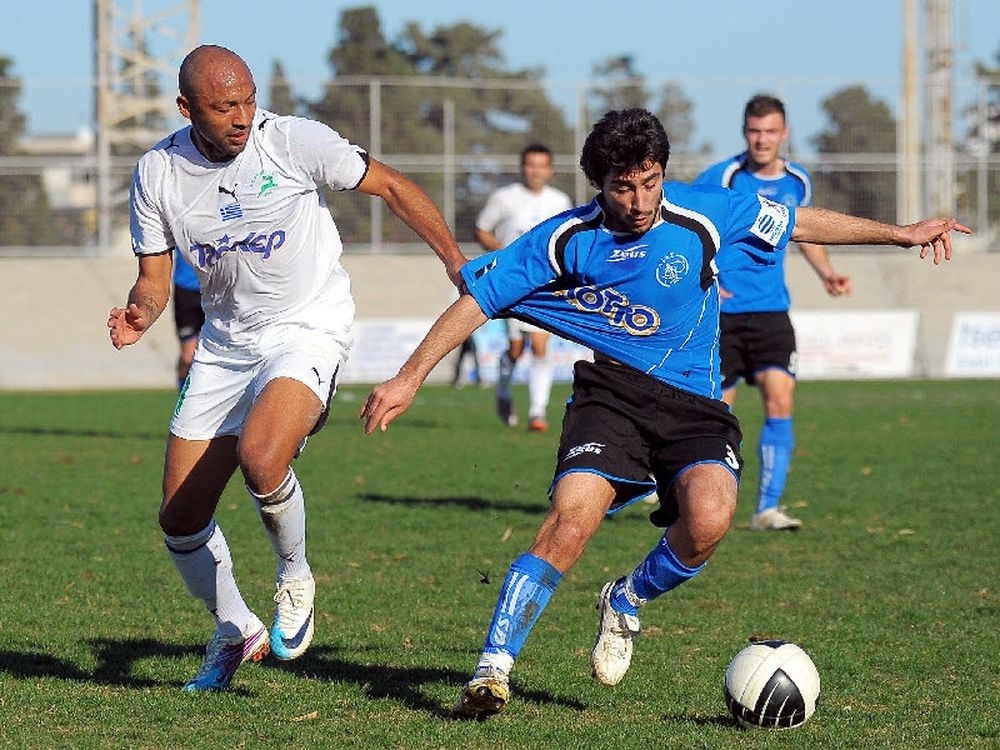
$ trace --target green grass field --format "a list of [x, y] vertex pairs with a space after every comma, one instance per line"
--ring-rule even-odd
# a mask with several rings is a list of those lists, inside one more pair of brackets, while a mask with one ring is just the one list
[[[338, 396], [329, 426], [312, 441], [295, 468], [308, 494], [310, 560], [319, 582], [316, 641], [303, 659], [243, 667], [226, 694], [190, 696], [178, 688], [199, 667], [211, 620], [187, 594], [164, 550], [156, 522], [164, 432], [174, 396], [166, 392], [0, 395], [0, 733], [0, 748], [281, 748], [290, 747], [447, 748], [998, 748], [1000, 742], [1000, 512], [998, 508], [1000, 388], [996, 382], [803, 383], [797, 392], [797, 451], [785, 501], [806, 524], [798, 534], [757, 534], [746, 531], [756, 482], [757, 395], [744, 390], [736, 407], [744, 423], [748, 466], [735, 525], [704, 574], [642, 610], [644, 637], [638, 641], [631, 672], [614, 690], [593, 682], [587, 661], [596, 623], [594, 605], [601, 583], [630, 569], [658, 538], [642, 504], [605, 523], [580, 563], [564, 579], [522, 654], [513, 678], [514, 696], [505, 713], [484, 724], [449, 721], [446, 709], [474, 666], [501, 582], [512, 559], [529, 545], [544, 511], [558, 437], [503, 429], [493, 414], [491, 391], [429, 387], [389, 433], [365, 438], [355, 416], [365, 389], [347, 388]], [[739, 731], [726, 713], [720, 684], [728, 661], [753, 636], [783, 637], [809, 650], [824, 681], [820, 708], [804, 727], [787, 732]], [[219, 509], [244, 595], [265, 622], [270, 616], [274, 558], [240, 482], [233, 481]], [[556, 389], [554, 420], [567, 389]]]

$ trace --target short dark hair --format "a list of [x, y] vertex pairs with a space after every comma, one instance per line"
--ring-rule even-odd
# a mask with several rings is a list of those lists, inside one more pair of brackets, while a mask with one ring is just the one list
[[754, 96], [747, 102], [744, 111], [744, 125], [749, 117], [761, 117], [777, 112], [786, 120], [784, 103], [778, 98], [768, 94], [761, 93]]
[[521, 152], [520, 163], [523, 165], [528, 154], [536, 153], [548, 155], [550, 162], [552, 159], [552, 151], [546, 146], [538, 142], [527, 145]]
[[624, 174], [641, 168], [650, 162], [659, 163], [665, 170], [670, 150], [668, 137], [658, 118], [644, 108], [628, 108], [621, 110], [612, 110], [603, 115], [586, 138], [580, 157], [580, 165], [591, 184], [599, 189], [603, 186], [604, 179], [610, 174]]

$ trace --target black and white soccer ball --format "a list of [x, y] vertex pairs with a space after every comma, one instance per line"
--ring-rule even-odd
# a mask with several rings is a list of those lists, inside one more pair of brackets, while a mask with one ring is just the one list
[[820, 694], [820, 677], [812, 660], [802, 648], [793, 643], [780, 640], [755, 641], [743, 649], [733, 658], [725, 674], [724, 685], [725, 700], [730, 711], [740, 725], [749, 728], [763, 728], [782, 729], [800, 726], [811, 717], [815, 710]]

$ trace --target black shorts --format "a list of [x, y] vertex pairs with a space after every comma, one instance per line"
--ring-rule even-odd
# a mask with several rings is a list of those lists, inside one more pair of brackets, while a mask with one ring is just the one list
[[739, 479], [744, 464], [739, 449], [742, 437], [737, 419], [723, 402], [683, 391], [625, 366], [604, 362], [576, 362], [573, 392], [564, 417], [556, 470], [552, 486], [564, 475], [575, 472], [595, 473], [608, 479], [617, 489], [610, 513], [656, 490], [662, 506], [650, 516], [655, 525], [665, 526], [677, 519], [677, 509], [672, 490], [675, 479], [691, 466], [706, 462], [723, 464]]
[[794, 330], [788, 312], [764, 312], [760, 313], [721, 314], [720, 318], [721, 338], [720, 344], [721, 370], [723, 379], [722, 388], [727, 389], [736, 386], [741, 378], [751, 385], [755, 382], [756, 373], [769, 369], [781, 369], [795, 376], [796, 343]]
[[183, 341], [198, 336], [205, 319], [204, 313], [201, 306], [201, 296], [199, 291], [175, 287], [173, 297], [173, 309], [178, 340]]

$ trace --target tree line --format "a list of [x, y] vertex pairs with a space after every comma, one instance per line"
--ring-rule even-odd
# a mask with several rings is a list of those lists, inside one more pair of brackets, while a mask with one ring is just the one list
[[[392, 152], [429, 157], [429, 168], [406, 170], [439, 202], [444, 197], [445, 175], [433, 158], [443, 153], [448, 132], [454, 133], [453, 151], [471, 161], [458, 165], [452, 176], [456, 235], [460, 241], [472, 241], [475, 216], [491, 190], [515, 177], [509, 158], [529, 142], [543, 142], [558, 154], [576, 154], [575, 132], [562, 108], [549, 98], [541, 69], [510, 67], [501, 50], [502, 33], [464, 21], [427, 30], [412, 20], [395, 39], [386, 38], [376, 7], [368, 6], [343, 9], [338, 18], [334, 43], [327, 57], [331, 75], [315, 100], [295, 93], [279, 60], [273, 62], [264, 106], [280, 114], [301, 114], [325, 122], [355, 143], [371, 148], [372, 80], [382, 80], [378, 129], [382, 144], [391, 144]], [[654, 85], [635, 69], [632, 56], [623, 55], [598, 62], [591, 70], [582, 114], [589, 123], [609, 109], [641, 105], [658, 114], [670, 136], [673, 154], [710, 155], [710, 144], [697, 142], [692, 103], [678, 81]], [[821, 103], [829, 123], [811, 141], [820, 155], [896, 153], [896, 121], [889, 106], [871, 95], [864, 85], [853, 85], [834, 92]], [[882, 220], [895, 219], [896, 183], [892, 169], [873, 171], [843, 167], [813, 170], [814, 204]], [[60, 223], [54, 220], [39, 176], [0, 173], [0, 230], [3, 244], [57, 244]], [[11, 59], [0, 58], [0, 156], [16, 155], [27, 122], [18, 107], [21, 82], [10, 74]], [[329, 202], [346, 243], [366, 242], [371, 231], [368, 199], [348, 192]], [[408, 230], [391, 216], [385, 218], [383, 240], [390, 242], [410, 240]], [[573, 194], [573, 177], [562, 173], [555, 178], [556, 185]], [[154, 119], [140, 124], [155, 131], [163, 123]], [[149, 80], [149, 95], [158, 94], [157, 81]], [[673, 172], [673, 179], [689, 179], [695, 175]], [[991, 190], [1000, 191], [1000, 176], [995, 175]], [[1000, 151], [1000, 138], [988, 144], [992, 151]], [[429, 77], [439, 85], [422, 85]], [[991, 122], [1000, 121], [994, 111]]]

